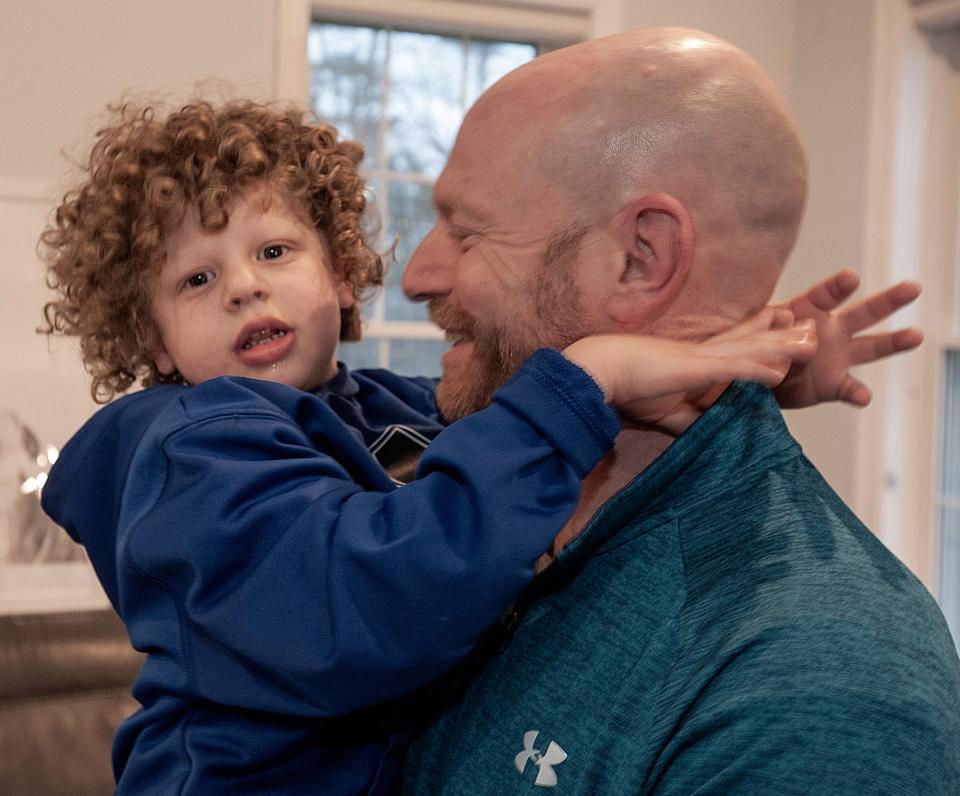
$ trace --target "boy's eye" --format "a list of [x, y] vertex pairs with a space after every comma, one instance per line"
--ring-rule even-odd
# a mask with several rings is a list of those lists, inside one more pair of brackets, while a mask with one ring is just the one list
[[213, 273], [209, 271], [199, 272], [188, 277], [184, 282], [184, 287], [195, 288], [200, 287], [210, 282], [214, 277]]
[[265, 260], [276, 259], [282, 257], [287, 252], [288, 248], [287, 246], [280, 244], [272, 244], [261, 249], [258, 255], [258, 259]]

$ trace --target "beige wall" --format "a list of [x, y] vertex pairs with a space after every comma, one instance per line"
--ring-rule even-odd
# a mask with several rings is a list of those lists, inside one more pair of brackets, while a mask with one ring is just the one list
[[[872, 57], [873, 0], [810, 0], [798, 4], [795, 50], [792, 105], [809, 158], [809, 198], [800, 238], [777, 292], [789, 296], [846, 265], [864, 270], [865, 193], [867, 181]], [[808, 454], [837, 492], [863, 516], [868, 502], [855, 492], [859, 426], [858, 411], [835, 404], [787, 414], [788, 424]], [[861, 375], [870, 382], [872, 372], [868, 369]], [[870, 274], [863, 273], [865, 283], [870, 286]], [[861, 411], [875, 413], [876, 406]]]
[[728, 40], [750, 53], [763, 67], [784, 93], [791, 104], [795, 70], [795, 30], [798, 4], [797, 0], [725, 0], [721, 2], [698, 0], [626, 0], [624, 4], [623, 29], [641, 26], [680, 26], [701, 29]]

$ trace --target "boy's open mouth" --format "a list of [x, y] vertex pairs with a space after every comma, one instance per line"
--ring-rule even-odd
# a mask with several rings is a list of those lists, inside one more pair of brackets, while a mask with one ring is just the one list
[[272, 328], [258, 331], [253, 334], [240, 346], [244, 350], [248, 350], [267, 342], [285, 336], [288, 332], [284, 329]]
[[296, 336], [294, 330], [276, 318], [261, 317], [245, 325], [236, 339], [235, 348], [238, 357], [246, 366], [257, 367], [275, 364], [286, 357], [292, 350]]
[[248, 351], [286, 336], [290, 332], [290, 328], [278, 320], [271, 318], [261, 318], [244, 326], [236, 340], [235, 346], [237, 350]]

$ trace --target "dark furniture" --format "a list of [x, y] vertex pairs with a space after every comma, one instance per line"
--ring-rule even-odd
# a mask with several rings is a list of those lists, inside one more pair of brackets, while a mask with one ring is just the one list
[[138, 707], [130, 695], [130, 688], [143, 659], [130, 646], [122, 625], [111, 611], [101, 611], [0, 617], [0, 793], [12, 796], [85, 796], [89, 794], [111, 794], [114, 786], [110, 761], [112, 739], [118, 723]]

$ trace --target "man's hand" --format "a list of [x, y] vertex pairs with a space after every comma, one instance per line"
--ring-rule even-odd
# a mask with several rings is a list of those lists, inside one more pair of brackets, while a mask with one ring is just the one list
[[807, 361], [794, 361], [785, 379], [773, 392], [782, 408], [803, 408], [824, 402], [838, 400], [860, 407], [866, 406], [872, 398], [871, 389], [850, 374], [850, 368], [914, 349], [921, 344], [924, 334], [917, 328], [906, 328], [891, 332], [857, 335], [862, 331], [884, 320], [901, 308], [913, 302], [920, 294], [920, 284], [907, 281], [889, 287], [839, 311], [833, 312], [849, 298], [859, 285], [859, 276], [852, 269], [845, 269], [812, 287], [804, 293], [776, 306], [789, 309], [798, 321], [810, 319], [816, 323], [818, 343], [816, 354]]

